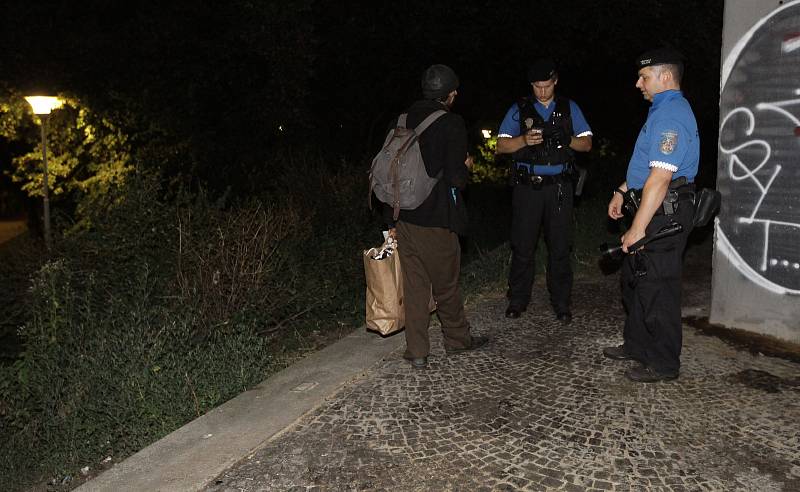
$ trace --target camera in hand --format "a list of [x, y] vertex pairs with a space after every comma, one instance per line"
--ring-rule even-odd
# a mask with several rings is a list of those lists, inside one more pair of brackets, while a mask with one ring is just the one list
[[552, 148], [561, 148], [569, 145], [570, 136], [565, 131], [562, 127], [553, 125], [546, 125], [542, 132], [545, 147], [549, 149]]

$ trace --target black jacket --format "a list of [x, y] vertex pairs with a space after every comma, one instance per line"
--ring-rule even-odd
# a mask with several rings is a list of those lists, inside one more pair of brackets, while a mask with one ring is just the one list
[[[459, 115], [448, 112], [428, 127], [419, 139], [421, 154], [429, 176], [434, 177], [443, 171], [442, 178], [437, 182], [428, 198], [415, 210], [401, 210], [398, 220], [426, 227], [442, 227], [463, 234], [466, 228], [466, 218], [464, 204], [459, 190], [465, 189], [470, 174], [464, 163], [467, 155], [467, 133], [463, 118]], [[416, 102], [408, 109], [407, 126], [411, 128], [417, 125], [435, 110], [446, 109], [441, 103], [431, 100], [421, 100]], [[383, 216], [387, 224], [392, 224], [392, 208], [384, 203]], [[451, 191], [451, 187], [457, 188], [455, 203]], [[396, 119], [390, 127], [395, 128]]]

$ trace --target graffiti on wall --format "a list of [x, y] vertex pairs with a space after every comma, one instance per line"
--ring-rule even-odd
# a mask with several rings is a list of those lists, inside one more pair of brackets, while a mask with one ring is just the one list
[[721, 83], [718, 188], [722, 195], [722, 209], [716, 224], [718, 250], [750, 280], [766, 289], [779, 294], [800, 294], [800, 0], [787, 3], [760, 20], [736, 45], [724, 63]]

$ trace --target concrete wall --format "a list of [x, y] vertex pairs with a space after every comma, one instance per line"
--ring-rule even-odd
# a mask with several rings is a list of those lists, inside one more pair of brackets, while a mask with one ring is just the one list
[[718, 173], [717, 186], [722, 195], [722, 209], [716, 220], [711, 322], [731, 327], [744, 329], [800, 343], [800, 0], [726, 0], [723, 32]]

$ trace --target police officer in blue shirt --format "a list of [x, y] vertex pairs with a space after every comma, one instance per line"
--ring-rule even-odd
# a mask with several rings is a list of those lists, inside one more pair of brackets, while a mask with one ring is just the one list
[[571, 323], [571, 294], [573, 275], [571, 267], [573, 188], [572, 178], [575, 152], [588, 152], [592, 145], [592, 132], [578, 105], [569, 99], [555, 95], [558, 76], [554, 62], [549, 59], [540, 59], [535, 62], [527, 73], [534, 97], [523, 98], [508, 110], [498, 130], [497, 149], [499, 153], [511, 154], [514, 161], [512, 172], [512, 218], [511, 237], [512, 259], [508, 283], [509, 304], [505, 314], [507, 318], [518, 318], [525, 310], [530, 300], [535, 271], [534, 258], [540, 230], [542, 226], [548, 248], [547, 283], [551, 303], [558, 319], [565, 324]]
[[[682, 340], [681, 307], [681, 281], [682, 257], [693, 218], [694, 179], [698, 171], [699, 157], [699, 139], [696, 121], [691, 108], [680, 89], [684, 66], [682, 54], [672, 49], [661, 48], [643, 54], [637, 59], [638, 75], [636, 86], [651, 105], [647, 119], [638, 136], [627, 171], [626, 181], [613, 191], [607, 214], [615, 220], [623, 217], [625, 210], [632, 216], [632, 224], [621, 238], [622, 250], [627, 253], [622, 270], [622, 294], [627, 316], [624, 328], [624, 345], [604, 348], [603, 355], [616, 360], [636, 360], [641, 364], [625, 372], [626, 377], [635, 382], [653, 382], [678, 378]], [[631, 246], [644, 237], [652, 234], [673, 223], [682, 224], [682, 233], [651, 242], [644, 248], [633, 251]]]

